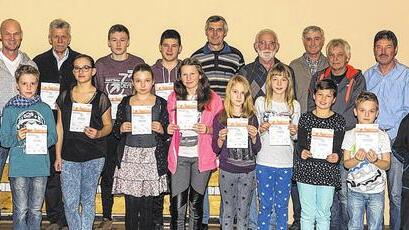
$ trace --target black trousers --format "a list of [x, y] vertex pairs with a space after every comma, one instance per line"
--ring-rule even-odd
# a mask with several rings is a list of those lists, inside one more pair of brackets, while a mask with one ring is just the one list
[[402, 178], [402, 182], [403, 186], [402, 191], [401, 210], [401, 229], [404, 230], [409, 230], [409, 191], [408, 187], [409, 183], [409, 169], [406, 169], [403, 173]]
[[49, 147], [50, 165], [50, 175], [47, 180], [46, 190], [45, 195], [45, 201], [47, 217], [51, 224], [55, 223], [65, 227], [67, 224], [65, 216], [63, 199], [62, 196], [60, 177], [60, 173], [55, 172], [54, 166], [55, 158], [55, 146]]
[[125, 226], [127, 230], [148, 230], [146, 229], [158, 230], [163, 229], [163, 200], [164, 196], [162, 194], [158, 196], [136, 197], [129, 195], [125, 195]]
[[115, 170], [116, 164], [116, 148], [119, 141], [113, 136], [112, 132], [107, 138], [107, 154], [104, 167], [101, 176], [101, 184], [100, 182], [101, 190], [101, 194], [103, 213], [103, 218], [106, 218], [112, 220], [112, 208], [114, 203], [114, 199], [112, 194], [113, 178]]

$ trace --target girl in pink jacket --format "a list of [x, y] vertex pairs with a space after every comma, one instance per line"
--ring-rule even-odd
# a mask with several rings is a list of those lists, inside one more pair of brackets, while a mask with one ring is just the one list
[[217, 167], [216, 162], [216, 156], [211, 147], [212, 141], [212, 126], [215, 115], [223, 108], [222, 101], [218, 95], [210, 89], [208, 80], [199, 62], [195, 59], [187, 58], [181, 62], [177, 81], [175, 83], [175, 91], [169, 96], [167, 107], [169, 114], [169, 125], [167, 131], [172, 137], [168, 157], [168, 167], [171, 173], [171, 229], [184, 229], [185, 223], [186, 208], [189, 200], [190, 212], [189, 229], [198, 229], [202, 222], [203, 206], [203, 199], [211, 171]]

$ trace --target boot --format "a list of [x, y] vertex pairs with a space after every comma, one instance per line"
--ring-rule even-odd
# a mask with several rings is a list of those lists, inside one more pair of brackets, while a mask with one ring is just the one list
[[190, 190], [189, 202], [190, 200], [190, 220], [189, 227], [194, 230], [201, 230], [202, 228], [203, 208], [203, 203], [204, 195], [197, 192], [192, 188]]
[[188, 195], [188, 190], [186, 190], [182, 192], [171, 198], [170, 203], [171, 203], [170, 207], [171, 221], [170, 225], [170, 229], [175, 230], [184, 230], [185, 228], [185, 220], [186, 210]]

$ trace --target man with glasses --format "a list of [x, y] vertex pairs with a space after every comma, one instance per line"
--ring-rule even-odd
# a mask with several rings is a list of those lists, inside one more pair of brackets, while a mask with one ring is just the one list
[[[0, 120], [4, 106], [10, 98], [14, 97], [18, 92], [16, 88], [15, 72], [19, 65], [31, 65], [36, 67], [36, 64], [24, 53], [19, 50], [22, 41], [23, 35], [19, 22], [13, 19], [6, 19], [1, 23], [0, 28], [0, 38], [2, 45], [0, 53], [0, 81], [2, 85], [2, 89], [0, 91]], [[4, 167], [8, 154], [9, 149], [4, 148], [0, 146], [0, 179], [1, 179]], [[0, 218], [1, 220], [1, 213]]]
[[[111, 53], [106, 56], [101, 58], [96, 61], [96, 65], [97, 73], [95, 77], [96, 88], [107, 94], [111, 102], [112, 108], [112, 118], [115, 119], [118, 105], [124, 96], [132, 95], [132, 73], [135, 66], [145, 62], [142, 58], [133, 55], [127, 52], [127, 49], [130, 44], [130, 35], [129, 31], [124, 25], [116, 24], [111, 27], [108, 32], [108, 46], [110, 47]], [[103, 220], [100, 224], [97, 229], [112, 229], [112, 209], [114, 201], [112, 193], [113, 177], [116, 165], [116, 149], [118, 141], [112, 133], [107, 138], [107, 143], [108, 149], [104, 168], [101, 177], [101, 193], [103, 212]]]
[[[37, 56], [32, 60], [37, 64], [40, 74], [40, 93], [43, 97], [47, 93], [44, 89], [52, 87], [60, 90], [54, 91], [54, 96], [58, 96], [58, 92], [68, 90], [74, 85], [76, 81], [73, 74], [73, 60], [79, 53], [71, 49], [69, 46], [71, 40], [70, 25], [69, 23], [61, 19], [55, 19], [50, 23], [48, 39], [51, 49]], [[60, 173], [57, 173], [54, 168], [55, 154], [55, 145], [49, 148], [50, 163], [50, 176], [48, 177], [45, 196], [45, 200], [47, 216], [51, 224], [45, 229], [50, 230], [59, 229], [67, 225], [65, 217], [60, 178]], [[54, 106], [55, 98], [53, 102], [45, 100], [53, 110], [54, 118], [57, 119], [57, 115], [55, 105]]]

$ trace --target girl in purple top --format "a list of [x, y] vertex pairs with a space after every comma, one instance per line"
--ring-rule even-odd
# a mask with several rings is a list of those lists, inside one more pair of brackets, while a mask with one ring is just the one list
[[[226, 97], [224, 103], [224, 110], [214, 119], [213, 128], [213, 135], [212, 146], [215, 153], [220, 155], [220, 177], [219, 185], [223, 203], [222, 224], [222, 229], [233, 229], [233, 225], [234, 217], [237, 216], [237, 223], [238, 229], [248, 229], [249, 213], [251, 200], [255, 189], [256, 182], [255, 165], [256, 155], [261, 148], [260, 138], [258, 134], [258, 122], [255, 114], [255, 110], [250, 92], [250, 87], [248, 81], [242, 76], [236, 74], [229, 82], [226, 89]], [[227, 118], [248, 118], [248, 148], [227, 148], [227, 137], [228, 133], [227, 126]]]

